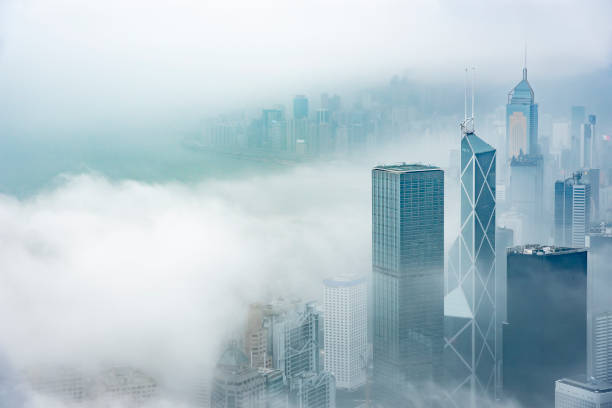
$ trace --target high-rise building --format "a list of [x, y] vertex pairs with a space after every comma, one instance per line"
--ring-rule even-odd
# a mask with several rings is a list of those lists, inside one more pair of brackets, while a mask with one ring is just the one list
[[543, 241], [546, 238], [543, 233], [545, 225], [543, 221], [543, 203], [544, 199], [543, 182], [544, 174], [543, 163], [543, 159], [541, 155], [520, 155], [512, 158], [510, 164], [511, 171], [510, 180], [510, 201], [512, 210], [524, 216], [524, 224], [522, 227], [522, 240], [516, 244], [538, 243]]
[[296, 95], [293, 100], [293, 117], [295, 120], [304, 119], [308, 119], [309, 109], [308, 98], [304, 95]]
[[588, 380], [583, 376], [579, 378], [566, 378], [555, 381], [555, 408], [612, 408], [612, 384], [593, 380]]
[[508, 101], [506, 111], [506, 131], [508, 143], [508, 157], [510, 158], [530, 154], [539, 154], [538, 145], [538, 105], [534, 103], [534, 93], [532, 88], [527, 79], [527, 69], [525, 65], [523, 69], [523, 79], [508, 93]]
[[599, 147], [597, 141], [595, 128], [596, 122], [596, 115], [588, 115], [588, 121], [581, 126], [581, 160], [580, 167], [585, 168], [591, 168], [599, 165], [597, 158], [598, 154], [597, 148]]
[[590, 346], [589, 376], [595, 378], [601, 381], [612, 382], [612, 312], [608, 311], [594, 314], [592, 317], [590, 342]]
[[336, 380], [336, 387], [351, 390], [361, 387], [366, 381], [367, 345], [367, 287], [365, 278], [342, 277], [325, 281], [324, 300], [324, 337], [325, 351], [324, 364], [325, 370], [331, 372]]
[[600, 213], [600, 182], [601, 174], [600, 169], [586, 168], [578, 171], [580, 175], [582, 181], [590, 185], [591, 196], [590, 203], [590, 217], [589, 222], [592, 223], [598, 222], [601, 218]]
[[319, 373], [303, 373], [295, 377], [291, 383], [290, 400], [292, 408], [336, 408], [336, 389], [334, 376], [328, 372], [324, 371]]
[[571, 148], [571, 172], [581, 167], [581, 154], [582, 150], [581, 145], [581, 130], [582, 126], [585, 122], [586, 116], [585, 106], [573, 106], [571, 109], [571, 122], [570, 126]]
[[253, 408], [262, 407], [264, 403], [265, 389], [265, 384], [264, 377], [260, 375], [257, 369], [250, 367], [248, 357], [233, 342], [224, 352], [218, 362], [215, 370], [211, 395], [211, 408]]
[[503, 329], [503, 387], [505, 396], [518, 401], [524, 406], [551, 406], [553, 401], [553, 382], [564, 375], [586, 373], [587, 329], [586, 321], [587, 311], [587, 250], [581, 249], [531, 245], [509, 248], [507, 255], [507, 321]]
[[564, 181], [557, 181], [555, 184], [555, 201], [554, 210], [555, 232], [555, 244], [561, 246], [584, 247], [586, 234], [589, 230], [590, 223], [591, 203], [591, 185], [582, 178], [582, 173], [579, 172]]
[[444, 244], [444, 175], [442, 170], [436, 167], [417, 164], [402, 164], [376, 167], [372, 170], [372, 249], [373, 271], [373, 376], [379, 390], [383, 390], [390, 397], [405, 388], [408, 383], [416, 384], [440, 378], [443, 340]]
[[453, 307], [449, 312], [461, 317], [461, 322], [445, 329], [445, 362], [452, 372], [447, 372], [451, 401], [461, 395], [469, 394], [469, 406], [474, 406], [488, 398], [494, 399], [497, 387], [496, 326], [496, 276], [495, 259], [496, 203], [495, 199], [496, 183], [496, 150], [477, 136], [473, 130], [473, 120], [462, 123], [461, 156], [461, 208], [459, 250], [459, 284], [457, 290], [461, 292], [453, 296], [453, 303], [462, 307]]
[[277, 369], [263, 368], [259, 368], [258, 371], [264, 380], [264, 403], [261, 408], [288, 408], [288, 391], [284, 381], [282, 371]]
[[319, 313], [311, 303], [307, 303], [302, 312], [290, 311], [276, 320], [272, 328], [273, 338], [273, 362], [274, 368], [280, 369], [289, 381], [293, 377], [305, 372], [320, 372], [320, 359], [319, 355], [320, 345], [320, 320]]
[[514, 233], [512, 229], [501, 227], [496, 227], [496, 293], [495, 297], [496, 301], [496, 354], [499, 370], [498, 369], [497, 388], [496, 395], [502, 395], [503, 389], [503, 370], [500, 368], [503, 367], [503, 325], [507, 318], [506, 314], [507, 270], [507, 249], [514, 246]]
[[267, 313], [266, 305], [258, 304], [252, 304], [249, 309], [247, 324], [244, 340], [244, 348], [245, 353], [249, 359], [251, 367], [260, 368], [268, 368], [272, 367], [272, 356], [269, 352], [270, 347], [269, 342], [270, 335], [269, 328], [264, 325], [264, 320]]

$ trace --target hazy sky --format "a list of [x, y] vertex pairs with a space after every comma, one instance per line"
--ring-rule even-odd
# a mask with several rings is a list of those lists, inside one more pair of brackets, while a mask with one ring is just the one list
[[480, 81], [503, 82], [520, 75], [524, 40], [528, 40], [528, 59], [534, 76], [555, 78], [609, 68], [612, 55], [612, 3], [606, 0], [580, 1], [553, 0], [529, 1], [338, 1], [230, 0], [218, 1], [186, 0], [114, 0], [85, 2], [78, 0], [2, 0], [0, 11], [0, 102], [6, 119], [17, 117], [37, 125], [64, 128], [80, 120], [107, 122], [137, 117], [141, 121], [181, 114], [192, 115], [255, 104], [267, 98], [292, 95], [313, 89], [333, 91], [344, 84], [368, 84], [387, 81], [391, 75], [405, 72], [419, 79], [439, 81], [460, 80], [464, 65], [476, 65]]

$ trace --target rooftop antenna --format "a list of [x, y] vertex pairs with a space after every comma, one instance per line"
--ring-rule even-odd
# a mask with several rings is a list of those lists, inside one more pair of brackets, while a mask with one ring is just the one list
[[464, 85], [464, 123], [468, 122], [467, 121], [467, 101], [468, 95], [467, 97], [468, 91], [468, 87], [467, 83], [468, 71], [467, 67], [465, 68]]
[[526, 80], [527, 78], [527, 43], [525, 40], [524, 49], [524, 60], [523, 75], [523, 79]]
[[472, 72], [471, 85], [471, 97], [472, 101], [471, 112], [472, 125], [473, 125], [474, 119], [474, 81], [475, 71], [475, 67], [471, 67]]
[[462, 133], [474, 133], [474, 74], [475, 68], [471, 67], [472, 72], [471, 85], [471, 110], [469, 118], [468, 115], [468, 66], [465, 69], [465, 76], [464, 107], [464, 120], [461, 125]]

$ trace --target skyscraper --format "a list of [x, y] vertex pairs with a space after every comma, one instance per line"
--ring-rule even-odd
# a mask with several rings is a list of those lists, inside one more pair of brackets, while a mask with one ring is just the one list
[[564, 181], [557, 181], [555, 184], [555, 203], [554, 210], [555, 232], [555, 244], [560, 246], [585, 247], [585, 237], [590, 225], [591, 201], [591, 185], [582, 178], [582, 173], [579, 172]]
[[589, 376], [602, 381], [612, 382], [612, 312], [608, 311], [594, 314], [591, 318], [592, 320], [591, 327], [592, 333], [590, 337], [590, 346]]
[[319, 314], [311, 303], [307, 303], [302, 312], [291, 311], [275, 321], [273, 328], [273, 361], [274, 367], [282, 370], [285, 376], [289, 381], [293, 377], [305, 372], [320, 372], [320, 359], [319, 354], [320, 344], [319, 325], [320, 321]]
[[571, 109], [571, 123], [570, 127], [571, 147], [571, 166], [572, 164], [571, 172], [581, 167], [581, 154], [582, 150], [581, 135], [581, 130], [582, 126], [585, 122], [586, 116], [585, 106], [573, 106]]
[[551, 407], [553, 400], [553, 382], [565, 375], [586, 374], [587, 298], [587, 250], [531, 245], [508, 249], [507, 257], [507, 321], [503, 329], [503, 377], [504, 395], [517, 401], [524, 406]]
[[598, 381], [589, 380], [582, 378], [564, 378], [555, 382], [555, 408], [607, 408], [612, 407], [612, 384]]
[[534, 103], [534, 93], [532, 88], [527, 79], [527, 69], [525, 65], [523, 69], [523, 79], [508, 93], [508, 101], [506, 109], [506, 131], [508, 143], [508, 158], [517, 157], [522, 154], [525, 155], [533, 155], [539, 153], [538, 146], [538, 105]]
[[446, 380], [454, 386], [450, 388], [451, 399], [467, 392], [470, 396], [469, 406], [474, 406], [484, 398], [494, 398], [497, 386], [496, 327], [495, 219], [496, 207], [495, 195], [496, 175], [496, 150], [473, 133], [473, 118], [462, 124], [461, 155], [461, 205], [459, 263], [460, 272], [458, 290], [449, 301], [463, 306], [454, 308], [458, 310], [463, 324], [457, 324], [450, 328], [445, 328], [445, 363], [454, 368]]
[[399, 392], [409, 383], [415, 384], [439, 379], [441, 367], [443, 331], [444, 253], [444, 175], [442, 169], [417, 163], [375, 167], [372, 171], [372, 241], [374, 314], [373, 319], [373, 370], [374, 380], [380, 388], [391, 394]]
[[259, 374], [258, 370], [249, 366], [249, 358], [233, 342], [224, 352], [218, 362], [214, 375], [211, 397], [211, 408], [247, 408], [264, 407], [265, 385], [264, 377]]
[[511, 159], [510, 166], [511, 170], [510, 175], [510, 201], [512, 210], [523, 216], [524, 224], [522, 228], [521, 241], [516, 244], [524, 244], [538, 242], [542, 242], [546, 237], [543, 233], [544, 228], [543, 215], [543, 198], [544, 194], [543, 185], [544, 174], [543, 163], [543, 159], [541, 155], [520, 155]]
[[309, 107], [308, 100], [305, 95], [296, 95], [293, 100], [293, 117], [295, 120], [304, 119], [308, 119]]
[[366, 381], [367, 347], [367, 291], [365, 278], [355, 278], [343, 277], [324, 281], [325, 288], [324, 293], [324, 337], [325, 351], [324, 368], [335, 376], [337, 387], [352, 390], [364, 385]]

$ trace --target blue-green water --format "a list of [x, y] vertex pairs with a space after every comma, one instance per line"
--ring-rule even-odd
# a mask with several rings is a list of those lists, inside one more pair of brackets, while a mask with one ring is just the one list
[[257, 161], [210, 152], [192, 150], [184, 147], [181, 136], [144, 141], [126, 141], [119, 138], [104, 138], [48, 141], [43, 140], [7, 138], [0, 140], [0, 193], [12, 195], [22, 198], [30, 196], [43, 189], [52, 187], [60, 174], [75, 174], [89, 172], [100, 174], [113, 180], [131, 179], [146, 182], [166, 182], [175, 181], [193, 183], [210, 178], [229, 178], [281, 168], [280, 164]]

